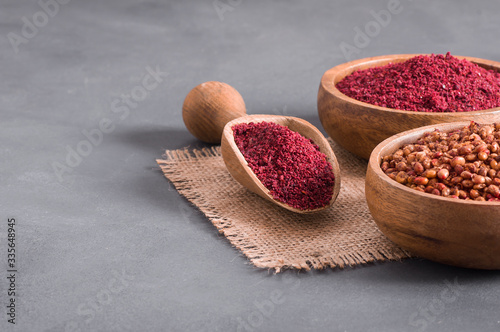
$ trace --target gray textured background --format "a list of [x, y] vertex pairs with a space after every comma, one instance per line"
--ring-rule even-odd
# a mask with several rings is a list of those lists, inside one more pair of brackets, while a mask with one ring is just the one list
[[[499, 272], [466, 270], [419, 260], [373, 264], [361, 267], [301, 273], [290, 271], [278, 275], [252, 267], [213, 226], [169, 185], [154, 162], [165, 149], [203, 146], [184, 129], [180, 110], [185, 96], [192, 87], [207, 80], [225, 81], [235, 87], [244, 97], [249, 113], [287, 114], [304, 118], [321, 128], [315, 107], [319, 80], [326, 70], [347, 60], [339, 47], [343, 43], [355, 46], [355, 27], [362, 29], [374, 19], [370, 11], [386, 10], [391, 1], [280, 1], [220, 0], [226, 11], [218, 14], [213, 0], [193, 1], [74, 0], [66, 4], [47, 8], [52, 15], [44, 14], [38, 1], [3, 0], [0, 6], [0, 142], [1, 183], [0, 246], [0, 330], [35, 331], [369, 331], [496, 331], [500, 329], [500, 276]], [[351, 59], [393, 53], [445, 53], [473, 56], [499, 61], [500, 3], [496, 1], [400, 1], [400, 12], [353, 53]], [[17, 326], [7, 324], [6, 219], [14, 217], [17, 222], [18, 273], [17, 284]], [[162, 70], [161, 82], [139, 102], [126, 107], [123, 99], [135, 92], [137, 97], [149, 68]], [[113, 125], [94, 146], [85, 142], [85, 132], [95, 132], [103, 120]], [[79, 149], [88, 154], [57, 175], [54, 166], [66, 165], [69, 149]], [[39, 21], [35, 32], [27, 27], [34, 18]]]

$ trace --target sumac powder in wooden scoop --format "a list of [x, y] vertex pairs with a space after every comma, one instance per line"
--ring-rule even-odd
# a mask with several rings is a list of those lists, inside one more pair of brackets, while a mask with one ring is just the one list
[[228, 123], [224, 130], [222, 142], [222, 154], [227, 167], [235, 179], [254, 192], [275, 203], [295, 212], [314, 212], [328, 207], [332, 205], [338, 194], [340, 187], [340, 173], [337, 161], [329, 144], [321, 133], [313, 126], [305, 120], [291, 117], [277, 116], [254, 115], [237, 119]]

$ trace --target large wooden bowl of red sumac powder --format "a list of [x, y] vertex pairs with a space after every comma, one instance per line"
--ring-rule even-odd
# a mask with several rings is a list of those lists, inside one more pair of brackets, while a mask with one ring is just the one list
[[416, 256], [451, 265], [470, 268], [487, 269], [500, 269], [500, 123], [483, 125], [473, 122], [455, 122], [422, 127], [394, 135], [377, 145], [369, 159], [366, 177], [365, 193], [370, 212], [381, 231], [392, 241]]
[[471, 57], [447, 55], [425, 55], [409, 54], [380, 56], [352, 61], [335, 67], [325, 72], [321, 80], [318, 96], [318, 111], [321, 122], [326, 132], [338, 143], [349, 151], [367, 160], [378, 143], [395, 134], [411, 129], [433, 124], [472, 120], [485, 123], [500, 121], [500, 63]]
[[308, 122], [299, 118], [287, 116], [263, 115], [249, 115], [230, 121], [224, 128], [221, 143], [221, 153], [226, 166], [231, 176], [249, 190], [274, 203], [288, 210], [299, 213], [308, 213], [321, 211], [331, 206], [339, 194], [341, 181], [340, 176], [340, 169], [335, 155], [326, 139], [318, 129]]

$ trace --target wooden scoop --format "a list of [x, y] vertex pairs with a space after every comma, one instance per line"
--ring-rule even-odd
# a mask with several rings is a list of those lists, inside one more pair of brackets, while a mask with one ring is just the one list
[[[227, 123], [224, 128], [221, 141], [221, 150], [222, 156], [228, 170], [234, 179], [251, 191], [268, 200], [284, 208], [297, 213], [311, 213], [326, 209], [332, 205], [336, 199], [339, 193], [341, 184], [339, 164], [327, 140], [317, 128], [308, 122], [299, 118], [287, 116], [265, 115], [248, 115], [233, 120]], [[321, 152], [327, 156], [327, 160], [331, 163], [335, 179], [333, 194], [328, 204], [317, 209], [305, 210], [298, 209], [277, 200], [273, 198], [269, 191], [257, 177], [248, 164], [235, 142], [232, 126], [243, 123], [249, 123], [251, 122], [273, 122], [285, 126], [307, 138], [312, 139], [315, 144], [319, 147]]]

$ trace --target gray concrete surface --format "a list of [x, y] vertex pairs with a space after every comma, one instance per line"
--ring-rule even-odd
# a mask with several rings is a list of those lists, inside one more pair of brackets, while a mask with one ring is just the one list
[[[474, 56], [500, 61], [498, 1], [347, 1], [293, 1], [207, 0], [200, 1], [64, 0], [3, 0], [0, 6], [0, 180], [0, 303], [0, 331], [498, 331], [500, 327], [500, 274], [495, 271], [464, 270], [417, 259], [336, 270], [306, 272], [289, 271], [278, 275], [252, 267], [205, 218], [173, 190], [154, 162], [165, 149], [203, 146], [184, 129], [180, 110], [185, 96], [192, 87], [207, 80], [225, 81], [240, 90], [250, 113], [287, 114], [302, 117], [321, 128], [315, 107], [320, 76], [328, 69], [349, 59], [395, 53], [445, 53]], [[15, 325], [9, 323], [10, 284], [7, 260], [8, 219], [15, 218]], [[370, 38], [357, 37], [357, 33], [369, 28]]]

